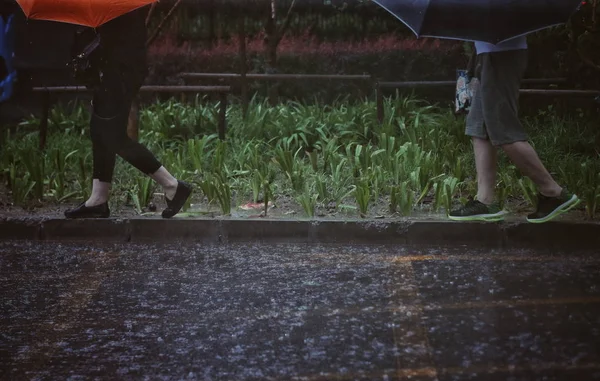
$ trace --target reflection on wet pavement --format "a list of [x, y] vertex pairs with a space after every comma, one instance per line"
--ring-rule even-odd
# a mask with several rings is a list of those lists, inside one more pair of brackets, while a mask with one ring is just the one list
[[111, 245], [90, 247], [76, 244], [5, 242], [0, 243], [0, 379], [79, 379], [318, 380], [600, 380], [600, 257], [592, 253], [448, 250], [384, 246], [237, 245], [218, 246], [184, 245]]

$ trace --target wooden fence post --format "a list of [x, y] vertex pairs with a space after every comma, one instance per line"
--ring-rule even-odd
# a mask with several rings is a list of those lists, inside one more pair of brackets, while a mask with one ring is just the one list
[[246, 119], [248, 111], [249, 105], [248, 93], [247, 68], [247, 40], [245, 24], [245, 16], [240, 18], [239, 25], [239, 35], [240, 45], [239, 49], [240, 59], [240, 66], [241, 76], [240, 80], [242, 108], [243, 114], [243, 118]]
[[218, 129], [219, 139], [225, 140], [227, 124], [226, 118], [226, 114], [228, 105], [227, 93], [221, 91], [220, 96], [219, 122]]
[[383, 91], [379, 83], [379, 81], [377, 81], [375, 85], [376, 99], [377, 115], [377, 119], [379, 124], [383, 124], [384, 118], [384, 104]]
[[39, 146], [40, 150], [44, 150], [46, 145], [48, 129], [49, 117], [50, 99], [50, 95], [49, 91], [43, 91], [42, 94], [42, 114], [40, 122], [39, 139]]

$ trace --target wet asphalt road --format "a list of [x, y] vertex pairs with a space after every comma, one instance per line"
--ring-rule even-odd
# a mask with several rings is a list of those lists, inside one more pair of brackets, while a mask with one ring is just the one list
[[302, 245], [172, 246], [113, 245], [102, 247], [71, 244], [0, 242], [0, 380], [138, 380], [399, 380], [600, 380], [600, 256], [595, 253], [561, 253], [518, 251], [488, 251], [416, 249], [385, 246], [310, 246]]

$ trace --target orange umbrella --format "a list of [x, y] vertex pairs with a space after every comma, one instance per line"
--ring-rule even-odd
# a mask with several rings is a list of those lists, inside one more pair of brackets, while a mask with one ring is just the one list
[[96, 28], [105, 23], [124, 14], [149, 4], [157, 2], [159, 0], [17, 0], [27, 17], [31, 19], [55, 21], [86, 26]]

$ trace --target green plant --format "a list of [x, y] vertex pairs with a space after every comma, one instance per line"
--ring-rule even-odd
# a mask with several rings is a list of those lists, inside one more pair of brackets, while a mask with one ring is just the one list
[[187, 153], [197, 174], [203, 173], [204, 171], [208, 169], [205, 164], [212, 153], [212, 152], [209, 148], [213, 142], [218, 137], [214, 134], [205, 136], [200, 139], [196, 138], [187, 140]]
[[212, 176], [208, 175], [199, 183], [199, 186], [202, 191], [208, 202], [208, 206], [210, 207], [217, 198], [217, 189], [214, 183]]
[[531, 179], [524, 177], [520, 179], [519, 178], [518, 183], [522, 191], [524, 196], [528, 202], [532, 205], [534, 209], [536, 209], [538, 200], [537, 195], [537, 188]]
[[346, 170], [347, 163], [347, 159], [343, 157], [337, 165], [332, 162], [330, 163], [332, 175], [330, 177], [332, 185], [331, 192], [331, 197], [335, 202], [338, 208], [345, 200], [353, 195], [355, 191], [355, 186], [352, 184], [353, 180], [353, 175]]
[[184, 141], [193, 136], [213, 134], [217, 130], [218, 110], [217, 105], [213, 103], [212, 107], [203, 107], [200, 102], [205, 100], [205, 98], [196, 97], [194, 104], [187, 104], [179, 102], [174, 99], [152, 105], [146, 108], [140, 112], [140, 124], [146, 132], [142, 135], [140, 140], [146, 143], [148, 140], [159, 141]]
[[131, 199], [133, 203], [134, 207], [138, 214], [142, 214], [143, 210], [142, 203], [141, 203], [138, 195], [139, 191], [139, 187], [135, 184], [134, 188], [129, 191], [129, 196]]
[[372, 188], [372, 199], [374, 203], [378, 202], [380, 198], [380, 194], [383, 190], [385, 192], [387, 187], [388, 181], [386, 174], [381, 166], [376, 166], [371, 168], [370, 168], [366, 175], [370, 179], [370, 183]]
[[260, 172], [260, 176], [261, 178], [263, 191], [264, 201], [264, 216], [266, 217], [268, 213], [268, 209], [269, 203], [274, 197], [273, 186], [276, 176], [276, 172], [272, 170], [272, 167], [267, 167], [264, 172]]
[[447, 213], [449, 213], [452, 207], [452, 201], [456, 192], [459, 181], [456, 177], [448, 177], [443, 182], [443, 204], [445, 208]]
[[56, 201], [61, 202], [75, 195], [77, 192], [66, 193], [67, 189], [67, 182], [66, 177], [69, 159], [79, 152], [79, 150], [75, 150], [68, 153], [59, 148], [55, 148], [50, 155], [53, 161], [54, 169], [53, 175], [51, 177], [49, 185]]
[[78, 176], [77, 181], [79, 189], [79, 193], [81, 197], [85, 200], [89, 199], [90, 193], [90, 189], [91, 181], [90, 177], [88, 173], [86, 162], [89, 156], [88, 157], [78, 156]]
[[433, 185], [433, 196], [432, 211], [436, 212], [439, 211], [441, 205], [443, 204], [444, 200], [444, 185], [442, 180], [435, 182]]
[[250, 178], [250, 183], [252, 190], [253, 198], [253, 202], [256, 203], [259, 201], [259, 196], [261, 191], [263, 187], [263, 176], [260, 171], [259, 169], [255, 169], [252, 173], [252, 175]]
[[147, 207], [153, 197], [155, 186], [154, 180], [149, 177], [145, 176], [140, 176], [142, 177], [137, 177], [136, 181], [137, 197], [139, 200], [139, 202], [143, 208]]
[[464, 180], [465, 176], [464, 165], [464, 159], [461, 157], [457, 157], [457, 158], [453, 160], [453, 168], [451, 172], [453, 176], [457, 178], [459, 182], [460, 181]]
[[214, 183], [213, 183], [215, 188], [214, 191], [217, 199], [221, 208], [222, 213], [228, 217], [231, 213], [231, 201], [232, 203], [231, 194], [231, 187], [228, 180], [222, 173], [219, 172], [212, 175]]
[[414, 203], [415, 202], [414, 193], [410, 188], [410, 184], [407, 180], [398, 186], [390, 186], [390, 213], [394, 214], [400, 211], [402, 215], [406, 216], [410, 216], [412, 212]]
[[594, 219], [600, 199], [600, 165], [595, 165], [591, 162], [585, 162], [581, 164], [581, 171], [583, 174], [582, 183], [581, 187], [583, 200], [585, 203], [586, 213], [589, 219]]
[[354, 193], [355, 198], [358, 205], [359, 210], [361, 218], [366, 218], [368, 213], [370, 201], [371, 201], [371, 192], [369, 183], [364, 179], [360, 179], [355, 186]]
[[[255, 202], [264, 201], [268, 211], [269, 200], [293, 194], [299, 206], [311, 208], [313, 204], [335, 205], [338, 211], [359, 211], [364, 217], [370, 208], [389, 198], [390, 212], [406, 215], [417, 205], [421, 207], [433, 199], [432, 209], [449, 208], [457, 199], [464, 203], [466, 194], [475, 194], [477, 187], [470, 139], [464, 135], [464, 119], [455, 117], [446, 107], [431, 106], [412, 97], [398, 95], [384, 98], [385, 116], [382, 124], [377, 122], [375, 102], [367, 100], [352, 101], [348, 98], [339, 98], [327, 104], [290, 102], [270, 106], [266, 100], [254, 96], [246, 119], [239, 104], [232, 103], [227, 110], [229, 128], [226, 142], [218, 141], [215, 135], [218, 103], [201, 96], [188, 103], [173, 100], [160, 101], [144, 107], [142, 112], [140, 141], [160, 154], [160, 160], [174, 176], [198, 184], [210, 205], [218, 203], [222, 209], [229, 210], [226, 199], [244, 202], [247, 196]], [[17, 185], [16, 198], [25, 201], [40, 193], [46, 202], [60, 202], [77, 192], [83, 198], [89, 197], [92, 167], [89, 140], [82, 137], [88, 132], [87, 106], [53, 107], [46, 152], [37, 151], [39, 119], [29, 118], [14, 131], [8, 130], [0, 154], [0, 179], [12, 189]], [[597, 144], [600, 134], [592, 114], [576, 110], [569, 114], [560, 114], [556, 107], [537, 115], [526, 115], [524, 121], [539, 154], [548, 167], [560, 173], [556, 180], [585, 200], [587, 216], [594, 219], [598, 204], [598, 176], [600, 169]], [[498, 198], [501, 202], [534, 198], [537, 192], [527, 179], [519, 181], [518, 170], [503, 156], [499, 156]], [[114, 180], [113, 195], [122, 199], [128, 194], [138, 210], [143, 208], [149, 189], [134, 179], [139, 175], [126, 163], [118, 159]], [[23, 177], [11, 179], [11, 168]]]
[[318, 151], [314, 149], [310, 150], [312, 151], [307, 151], [307, 152], [311, 165], [313, 171], [316, 172], [318, 171]]
[[330, 192], [328, 188], [327, 180], [327, 176], [321, 173], [315, 175], [314, 183], [315, 181], [315, 189], [317, 193], [318, 197], [323, 203], [327, 203], [332, 201]]
[[334, 137], [325, 140], [325, 142], [322, 142], [321, 149], [323, 161], [323, 171], [326, 172], [331, 168], [330, 165], [335, 161], [338, 156], [338, 152], [341, 146], [338, 143], [338, 139]]
[[275, 160], [286, 175], [292, 186], [292, 189], [297, 192], [301, 191], [304, 180], [304, 171], [299, 156], [301, 149], [299, 148], [294, 154], [291, 150], [289, 141], [285, 140], [279, 143], [275, 150]]
[[212, 166], [213, 171], [222, 174], [227, 171], [226, 166], [226, 157], [228, 150], [228, 146], [227, 142], [223, 141], [217, 141], [215, 149], [213, 153], [213, 168]]
[[385, 149], [374, 149], [371, 144], [363, 145], [356, 143], [349, 143], [346, 147], [346, 154], [349, 162], [353, 170], [354, 177], [358, 177], [362, 175], [365, 175], [372, 170], [375, 161], [377, 157], [385, 153]]
[[410, 184], [412, 188], [417, 190], [418, 196], [416, 200], [416, 204], [420, 204], [427, 195], [437, 181], [445, 175], [443, 174], [433, 177], [429, 177], [425, 175], [423, 170], [420, 166], [414, 170], [415, 171], [410, 172], [409, 179]]
[[44, 186], [46, 178], [45, 173], [46, 166], [45, 159], [38, 151], [33, 151], [31, 152], [23, 150], [21, 153], [21, 159], [25, 166], [34, 184], [33, 189], [33, 195], [37, 200], [41, 200], [44, 198], [45, 190]]
[[27, 198], [31, 193], [35, 186], [35, 182], [30, 179], [29, 173], [25, 173], [24, 175], [20, 174], [16, 167], [14, 163], [10, 167], [9, 172], [10, 180], [13, 202], [18, 205], [23, 205]]
[[296, 199], [303, 209], [309, 218], [313, 218], [315, 214], [315, 211], [319, 195], [315, 190], [314, 183], [312, 186], [306, 185], [303, 192], [299, 193], [296, 197]]
[[500, 181], [497, 186], [496, 189], [496, 198], [500, 208], [502, 209], [506, 206], [506, 202], [508, 197], [509, 191], [509, 187], [502, 181]]

